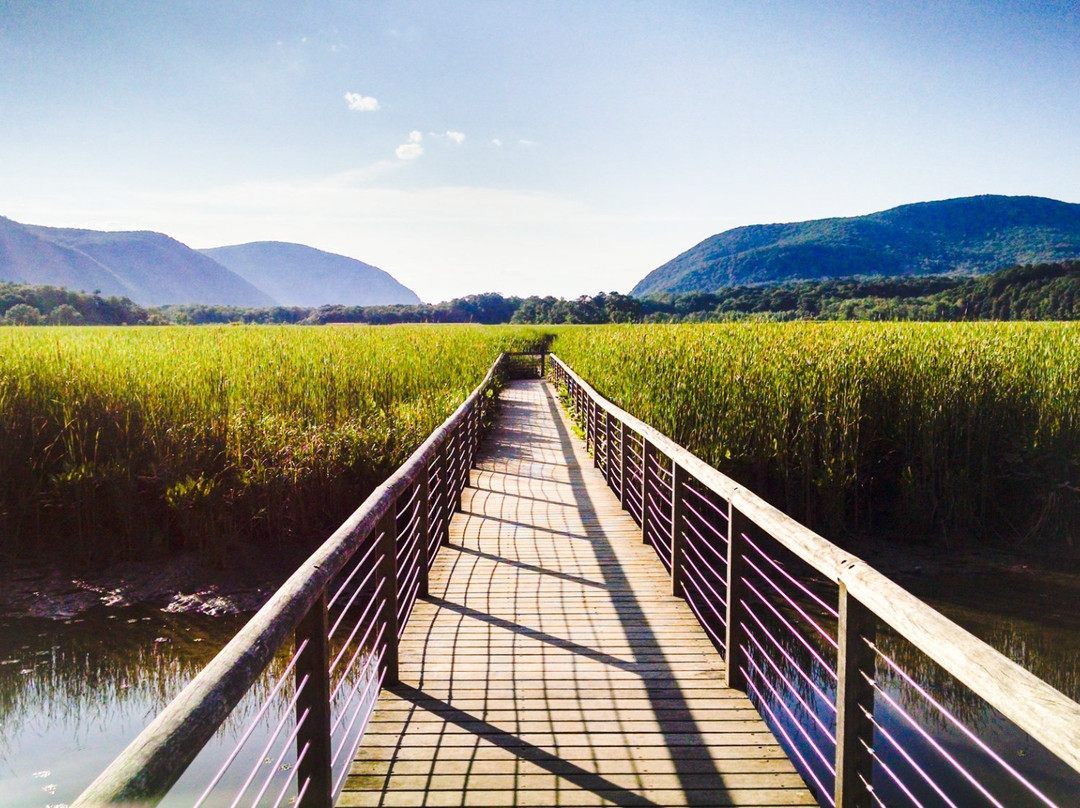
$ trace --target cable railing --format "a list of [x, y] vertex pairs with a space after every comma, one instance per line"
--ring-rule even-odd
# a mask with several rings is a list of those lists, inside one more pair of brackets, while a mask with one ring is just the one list
[[[605, 399], [553, 354], [550, 371], [599, 468], [671, 575], [672, 593], [684, 599], [725, 659], [726, 685], [745, 691], [777, 735], [822, 806], [948, 807], [1037, 805], [1058, 808], [1080, 805], [1080, 705], [975, 637], [859, 559], [811, 531], [635, 417]], [[940, 694], [943, 690], [956, 700], [952, 706]]]
[[[466, 485], [498, 384], [507, 375], [537, 374], [538, 354], [502, 354], [466, 400], [293, 574], [250, 621], [74, 802], [73, 807], [124, 804], [153, 805], [165, 798], [196, 806], [329, 806], [339, 794], [382, 687], [398, 680], [397, 642], [417, 600], [427, 595], [429, 569], [440, 547], [449, 540], [449, 523]], [[237, 706], [269, 670], [274, 672], [260, 704], [205, 784], [178, 800], [168, 793]]]

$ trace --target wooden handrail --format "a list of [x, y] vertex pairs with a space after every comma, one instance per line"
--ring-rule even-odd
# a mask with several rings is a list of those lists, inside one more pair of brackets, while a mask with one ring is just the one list
[[345, 567], [362, 543], [396, 507], [399, 497], [424, 476], [443, 445], [463, 425], [472, 424], [481, 401], [498, 377], [506, 355], [501, 353], [482, 381], [465, 400], [386, 481], [373, 491], [354, 513], [288, 578], [269, 600], [196, 677], [184, 689], [75, 800], [73, 808], [119, 804], [153, 805], [160, 801], [260, 676], [278, 651], [291, 639], [314, 607], [323, 602], [327, 586]]
[[838, 547], [773, 506], [647, 424], [603, 397], [555, 354], [551, 355], [552, 367], [598, 407], [641, 435], [652, 449], [663, 453], [702, 485], [729, 503], [730, 508], [841, 588], [844, 595], [864, 607], [1071, 768], [1080, 774], [1080, 705], [941, 614], [853, 554]]

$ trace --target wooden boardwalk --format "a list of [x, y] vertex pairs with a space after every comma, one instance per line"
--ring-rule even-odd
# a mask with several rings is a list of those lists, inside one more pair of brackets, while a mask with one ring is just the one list
[[723, 663], [686, 604], [670, 594], [670, 579], [633, 521], [621, 508], [563, 415], [547, 382], [513, 382], [502, 394], [501, 411], [451, 527], [449, 546], [442, 547], [431, 573], [430, 597], [418, 602], [401, 641], [401, 684], [384, 691], [338, 804], [352, 806], [742, 806], [817, 805], [805, 785], [745, 695], [722, 687]]

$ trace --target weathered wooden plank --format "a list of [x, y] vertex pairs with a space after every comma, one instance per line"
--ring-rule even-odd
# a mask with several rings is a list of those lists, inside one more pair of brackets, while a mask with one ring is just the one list
[[385, 691], [345, 784], [341, 805], [812, 805], [814, 799], [745, 695], [723, 687], [724, 664], [685, 602], [671, 594], [671, 579], [605, 482], [557, 409], [550, 389], [542, 382], [518, 382], [504, 391], [505, 405], [451, 526], [449, 542], [442, 547], [428, 578], [429, 598], [418, 602], [400, 643], [400, 685]]

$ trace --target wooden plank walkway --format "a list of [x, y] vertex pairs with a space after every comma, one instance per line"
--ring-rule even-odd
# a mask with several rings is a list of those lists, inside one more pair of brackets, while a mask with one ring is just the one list
[[559, 408], [550, 385], [537, 380], [513, 383], [503, 391], [500, 412], [451, 528], [450, 545], [442, 547], [431, 574], [430, 596], [416, 605], [401, 644], [401, 684], [384, 691], [338, 804], [349, 806], [764, 806], [817, 805], [805, 785], [745, 695], [722, 687], [723, 663], [685, 603], [670, 594], [670, 581], [652, 550], [642, 544], [638, 527], [621, 509]]

